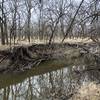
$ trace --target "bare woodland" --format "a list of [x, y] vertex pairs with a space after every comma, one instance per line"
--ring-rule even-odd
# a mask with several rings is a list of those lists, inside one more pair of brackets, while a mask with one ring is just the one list
[[[0, 82], [0, 97], [4, 100], [15, 100], [19, 99], [26, 100], [100, 100], [100, 78], [98, 77], [100, 74], [100, 0], [0, 0], [0, 74], [1, 72], [0, 79], [4, 78]], [[89, 91], [95, 87], [93, 94]], [[84, 87], [85, 82], [87, 82], [89, 86]], [[87, 40], [82, 42], [77, 40]], [[59, 68], [68, 67], [69, 68], [61, 69]], [[9, 73], [12, 73], [13, 75], [10, 76]], [[7, 77], [6, 77], [1, 75], [8, 75]], [[87, 91], [84, 93], [85, 89]], [[91, 84], [92, 81], [92, 86]]]
[[[1, 45], [8, 46], [10, 48], [3, 50], [0, 51], [0, 64], [3, 66], [0, 68], [0, 72], [11, 72], [16, 70], [21, 71], [27, 70], [32, 68], [32, 66], [38, 65], [42, 62], [46, 61], [47, 60], [51, 60], [61, 58], [68, 58], [69, 54], [72, 58], [79, 57], [76, 54], [79, 54], [81, 56], [88, 54], [93, 55], [96, 60], [97, 64], [98, 63], [100, 62], [99, 58], [100, 58], [100, 27], [100, 1], [98, 0], [87, 0], [89, 1], [83, 0], [78, 1], [70, 0], [19, 0], [2, 0], [0, 3], [0, 31]], [[92, 41], [89, 43], [82, 43], [78, 42], [74, 43], [67, 43], [65, 42], [69, 39], [76, 39], [76, 41], [79, 39], [87, 39]], [[22, 45], [23, 46], [20, 45], [22, 41], [27, 42], [29, 43], [26, 46]], [[45, 41], [41, 44], [35, 43], [35, 40], [40, 41]], [[72, 52], [76, 52], [77, 53], [72, 56], [71, 53]], [[59, 42], [57, 43], [54, 41], [58, 40]], [[71, 52], [68, 52], [68, 48]], [[4, 64], [6, 61], [6, 65]]]
[[79, 38], [77, 37], [84, 38], [88, 37], [91, 39], [96, 42], [99, 42], [99, 37], [100, 17], [99, 19], [100, 13], [100, 4], [99, 0], [86, 0], [88, 1], [82, 0], [79, 1], [67, 0], [24, 0], [1, 0], [0, 5], [0, 22], [1, 44], [3, 45], [7, 44], [8, 45], [13, 43], [15, 44], [19, 41], [27, 40], [29, 42], [36, 39], [43, 40], [47, 40], [48, 43], [51, 44], [55, 38], [56, 40], [58, 36], [64, 43], [65, 38], [75, 38], [73, 37]]

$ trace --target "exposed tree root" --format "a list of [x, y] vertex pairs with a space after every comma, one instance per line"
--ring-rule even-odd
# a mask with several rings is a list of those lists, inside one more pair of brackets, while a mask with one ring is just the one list
[[12, 71], [18, 71], [16, 70], [20, 71], [24, 71], [33, 67], [34, 66], [38, 66], [41, 62], [46, 60], [51, 59], [51, 55], [52, 55], [50, 51], [50, 47], [49, 49], [48, 46], [38, 45], [34, 45], [25, 47], [23, 46], [15, 47], [11, 50], [0, 51], [0, 63], [3, 63], [4, 60], [9, 60], [9, 65], [8, 63], [7, 67], [3, 68], [0, 68], [0, 72], [5, 72], [3, 73], [7, 72]]

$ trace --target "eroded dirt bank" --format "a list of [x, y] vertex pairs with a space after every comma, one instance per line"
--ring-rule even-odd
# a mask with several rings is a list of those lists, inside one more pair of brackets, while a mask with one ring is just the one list
[[[82, 64], [98, 65], [100, 62], [100, 47], [95, 44], [77, 44], [71, 44], [67, 43], [63, 44], [56, 44], [58, 43], [50, 45], [42, 44], [34, 44], [30, 46], [19, 46], [12, 48], [14, 49], [9, 49], [0, 51], [0, 73], [17, 72], [22, 72], [30, 69], [37, 66], [41, 63], [48, 60], [58, 60], [62, 62], [62, 64], [66, 65], [79, 64], [79, 63]], [[79, 60], [82, 59], [81, 61]]]

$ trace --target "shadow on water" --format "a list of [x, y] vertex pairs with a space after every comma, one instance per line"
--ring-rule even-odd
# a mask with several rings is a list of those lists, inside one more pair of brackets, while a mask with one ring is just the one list
[[[7, 75], [5, 74], [0, 75], [0, 89], [1, 87], [0, 94], [0, 98], [3, 100], [56, 100], [54, 99], [61, 100], [67, 100], [69, 99], [75, 94], [82, 84], [86, 83], [93, 82], [99, 83], [100, 79], [98, 76], [100, 76], [100, 71], [96, 68], [100, 66], [95, 62], [94, 58], [88, 59], [87, 57], [79, 57], [81, 58], [73, 59], [61, 59], [57, 60], [49, 61], [44, 62], [28, 71], [22, 73], [8, 74]], [[72, 100], [74, 100], [73, 98]], [[75, 100], [77, 100], [76, 98]], [[81, 100], [80, 98], [79, 100]]]

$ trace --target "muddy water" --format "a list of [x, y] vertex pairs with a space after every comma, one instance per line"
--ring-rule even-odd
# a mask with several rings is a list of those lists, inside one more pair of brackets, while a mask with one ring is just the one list
[[[100, 71], [97, 69], [100, 67], [98, 63], [96, 63], [92, 58], [92, 61], [82, 57], [78, 59], [73, 59], [70, 61], [66, 61], [66, 59], [63, 59], [44, 62], [38, 66], [28, 71], [21, 73], [8, 74], [4, 74], [0, 75], [0, 100], [85, 100], [83, 99], [78, 99], [74, 97], [78, 92], [81, 86], [86, 85], [89, 83], [92, 83], [99, 84], [100, 80]], [[99, 100], [98, 97], [97, 99], [93, 99], [95, 100]], [[92, 100], [88, 98], [87, 100]], [[69, 62], [71, 63], [68, 63]]]

